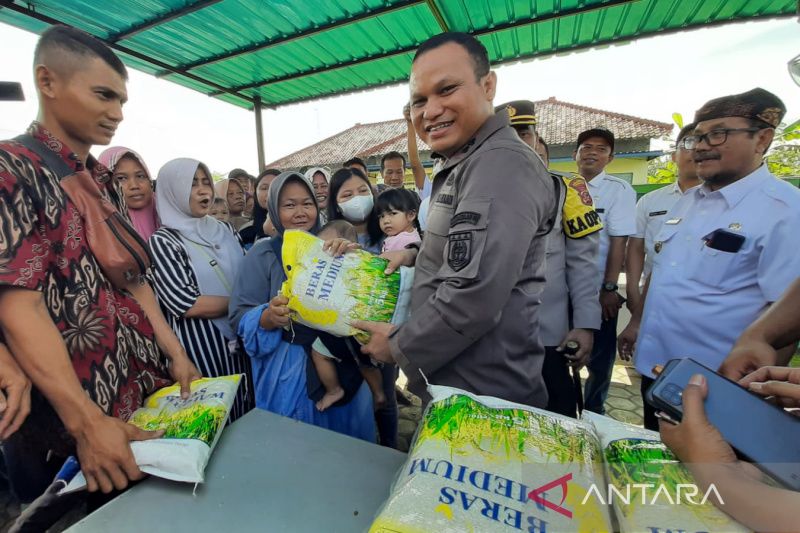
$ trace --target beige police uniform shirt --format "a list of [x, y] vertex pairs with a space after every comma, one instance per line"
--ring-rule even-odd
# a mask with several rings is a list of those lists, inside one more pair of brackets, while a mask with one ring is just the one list
[[430, 383], [460, 388], [477, 394], [493, 396], [533, 406], [545, 406], [548, 396], [541, 375], [544, 350], [540, 342], [538, 309], [544, 280], [544, 260], [547, 234], [553, 222], [556, 205], [553, 181], [536, 154], [518, 139], [505, 114], [490, 117], [462, 150], [439, 162], [435, 170], [427, 229], [417, 260], [410, 319], [390, 335], [391, 352], [409, 378], [409, 389], [427, 400], [422, 372]]

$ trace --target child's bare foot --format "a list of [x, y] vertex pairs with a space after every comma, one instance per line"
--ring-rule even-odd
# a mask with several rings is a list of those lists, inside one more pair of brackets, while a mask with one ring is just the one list
[[316, 407], [320, 412], [324, 411], [340, 400], [344, 397], [344, 391], [340, 386], [330, 391], [327, 391], [325, 395], [316, 403]]
[[387, 400], [385, 395], [382, 389], [377, 390], [379, 391], [373, 392], [373, 396], [374, 410], [378, 410], [386, 406]]

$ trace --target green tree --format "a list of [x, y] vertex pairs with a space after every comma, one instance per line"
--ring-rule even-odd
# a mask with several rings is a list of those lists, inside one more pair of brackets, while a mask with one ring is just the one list
[[[666, 154], [648, 161], [648, 170], [647, 181], [651, 184], [668, 184], [677, 181], [677, 167], [671, 158], [671, 154]], [[681, 113], [673, 113], [672, 117], [673, 121], [679, 129], [683, 128], [684, 122]], [[672, 140], [672, 148], [674, 149], [675, 140]]]
[[775, 176], [783, 178], [795, 177], [800, 177], [800, 135], [800, 119], [786, 126], [782, 125], [777, 128], [773, 145], [767, 155], [766, 160], [769, 169]]

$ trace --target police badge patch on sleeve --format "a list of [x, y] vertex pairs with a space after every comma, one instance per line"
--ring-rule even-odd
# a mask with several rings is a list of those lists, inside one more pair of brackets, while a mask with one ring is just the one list
[[465, 231], [461, 232], [451, 233], [448, 238], [448, 265], [456, 272], [460, 271], [470, 263], [472, 258], [472, 251], [473, 231]]

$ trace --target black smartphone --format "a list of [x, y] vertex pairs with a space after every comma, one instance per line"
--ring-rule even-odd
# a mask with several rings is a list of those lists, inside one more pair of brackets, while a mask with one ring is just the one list
[[739, 251], [745, 242], [745, 237], [741, 234], [732, 232], [725, 229], [717, 229], [704, 238], [707, 247], [717, 250], [730, 253], [735, 253]]
[[682, 419], [682, 393], [690, 378], [697, 373], [703, 375], [707, 379], [708, 391], [704, 404], [708, 419], [720, 432], [727, 442], [745, 459], [753, 463], [786, 487], [796, 491], [800, 489], [800, 420], [787, 412], [690, 358], [671, 360], [646, 392], [645, 399], [652, 406], [663, 411], [678, 422]]

